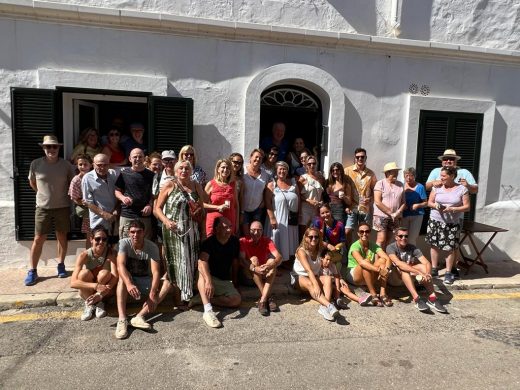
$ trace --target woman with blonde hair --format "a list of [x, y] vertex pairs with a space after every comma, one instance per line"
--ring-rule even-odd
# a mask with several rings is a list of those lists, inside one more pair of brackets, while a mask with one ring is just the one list
[[236, 188], [236, 181], [234, 180], [234, 174], [231, 161], [227, 159], [219, 159], [215, 166], [214, 178], [206, 185], [205, 190], [207, 196], [208, 202], [204, 203], [204, 207], [207, 211], [206, 222], [206, 236], [213, 234], [213, 223], [215, 218], [223, 216], [231, 222], [232, 232], [235, 233], [237, 228], [238, 214], [238, 194]]
[[192, 167], [193, 167], [193, 171], [191, 175], [191, 180], [192, 180], [198, 183], [204, 188], [207, 182], [207, 175], [205, 171], [197, 164], [197, 156], [195, 148], [191, 145], [186, 145], [181, 148], [179, 155], [179, 161], [185, 160], [189, 161]]
[[99, 133], [97, 129], [92, 127], [87, 127], [81, 132], [79, 136], [79, 140], [78, 144], [74, 147], [73, 151], [70, 157], [70, 161], [74, 164], [78, 155], [83, 154], [89, 155], [92, 160], [98, 153], [100, 153], [102, 149], [99, 143]]

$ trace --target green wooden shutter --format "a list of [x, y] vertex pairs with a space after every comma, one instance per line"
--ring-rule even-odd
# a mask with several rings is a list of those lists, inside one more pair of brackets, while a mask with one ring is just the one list
[[37, 144], [42, 142], [44, 134], [56, 134], [60, 140], [62, 134], [57, 134], [55, 126], [55, 100], [54, 91], [41, 89], [17, 88], [11, 88], [12, 118], [13, 162], [14, 170], [15, 210], [16, 240], [32, 240], [34, 236], [34, 225], [35, 193], [29, 185], [28, 176], [30, 164], [34, 159], [43, 156], [42, 148]]
[[149, 108], [149, 122], [150, 134], [149, 139], [150, 151], [174, 150], [177, 154], [184, 145], [193, 143], [193, 100], [188, 98], [164, 97], [150, 96], [148, 100]]
[[[438, 158], [445, 150], [449, 148], [455, 149], [458, 155], [462, 157], [457, 165], [470, 171], [478, 182], [479, 164], [480, 156], [483, 114], [449, 112], [421, 111], [420, 117], [419, 136], [416, 167], [417, 171], [417, 181], [425, 184], [431, 170], [442, 165]], [[471, 211], [465, 214], [465, 219], [474, 220], [476, 201], [476, 195], [471, 195]], [[425, 220], [430, 213], [427, 208]]]

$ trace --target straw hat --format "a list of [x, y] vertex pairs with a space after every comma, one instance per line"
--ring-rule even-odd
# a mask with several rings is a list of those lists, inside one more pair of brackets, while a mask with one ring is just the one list
[[457, 155], [455, 150], [453, 149], [446, 149], [444, 152], [444, 154], [440, 156], [438, 156], [438, 159], [442, 161], [444, 158], [449, 157], [455, 158], [457, 161], [461, 159], [461, 157]]
[[403, 169], [398, 167], [396, 162], [388, 162], [390, 163], [386, 163], [384, 166], [383, 172], [386, 173], [388, 171], [395, 170], [399, 170]]
[[45, 135], [42, 143], [39, 143], [40, 146], [51, 145], [55, 145], [62, 146], [63, 144], [58, 142], [58, 140], [56, 136], [52, 135]]

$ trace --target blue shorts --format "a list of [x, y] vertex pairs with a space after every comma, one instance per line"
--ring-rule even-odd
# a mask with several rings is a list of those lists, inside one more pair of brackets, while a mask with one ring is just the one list
[[359, 224], [363, 222], [369, 224], [369, 226], [372, 226], [372, 215], [369, 213], [360, 213], [357, 211], [352, 211], [351, 213], [347, 214], [346, 223], [345, 222], [345, 227], [349, 229], [356, 229]]

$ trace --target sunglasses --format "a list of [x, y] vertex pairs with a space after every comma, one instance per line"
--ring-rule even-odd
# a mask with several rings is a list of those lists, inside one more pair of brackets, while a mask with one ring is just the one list
[[244, 164], [243, 163], [243, 161], [240, 161], [232, 160], [232, 163], [238, 165]]
[[269, 153], [270, 156], [278, 156], [278, 153]]
[[308, 166], [314, 166], [317, 164], [315, 163], [307, 163]]
[[444, 160], [442, 161], [455, 161], [456, 159], [452, 157], [447, 157], [442, 159]]
[[184, 153], [184, 156], [187, 157], [193, 157], [194, 155], [194, 153]]
[[306, 236], [311, 240], [315, 240], [319, 239], [319, 236], [317, 235], [308, 235], [310, 236]]
[[43, 148], [46, 149], [57, 149], [60, 147], [57, 145], [44, 145]]
[[370, 234], [370, 230], [360, 230], [357, 232], [361, 235], [368, 234], [366, 235]]
[[359, 159], [362, 160], [366, 158], [366, 156], [364, 155], [360, 155], [362, 156], [355, 156], [355, 159]]
[[97, 243], [101, 242], [105, 242], [109, 239], [106, 237], [94, 237], [94, 241]]
[[401, 239], [408, 238], [408, 235], [406, 234], [400, 234], [402, 235], [397, 235], [397, 237]]
[[174, 160], [172, 159], [162, 159], [162, 162], [166, 164], [173, 163]]

